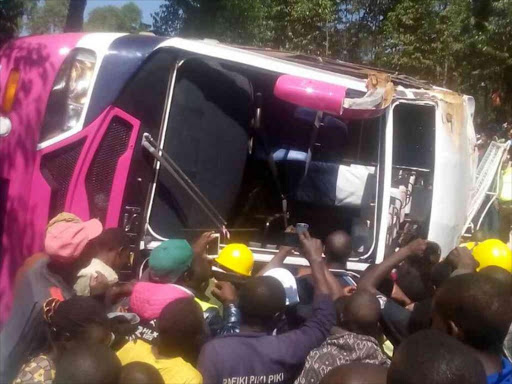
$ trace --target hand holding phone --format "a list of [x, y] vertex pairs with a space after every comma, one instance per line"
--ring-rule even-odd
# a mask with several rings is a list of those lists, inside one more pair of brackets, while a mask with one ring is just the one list
[[299, 235], [302, 233], [307, 232], [309, 229], [309, 225], [306, 223], [297, 223], [295, 227], [295, 232]]
[[210, 238], [206, 248], [206, 254], [208, 258], [214, 258], [218, 257], [220, 249], [220, 234], [216, 233], [214, 233]]

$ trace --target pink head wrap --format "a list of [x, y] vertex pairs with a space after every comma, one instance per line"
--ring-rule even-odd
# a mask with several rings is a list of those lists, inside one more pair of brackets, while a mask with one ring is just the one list
[[130, 304], [131, 310], [143, 319], [148, 320], [153, 320], [159, 317], [160, 313], [166, 305], [178, 299], [183, 298], [191, 297], [192, 293], [179, 286], [172, 284], [164, 284], [145, 282], [137, 282], [134, 287], [130, 299]]

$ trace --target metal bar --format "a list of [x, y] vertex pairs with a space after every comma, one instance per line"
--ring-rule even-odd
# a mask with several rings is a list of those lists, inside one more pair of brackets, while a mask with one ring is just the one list
[[[499, 183], [499, 171], [500, 171], [503, 158], [506, 154], [507, 145], [491, 142], [486, 152], [477, 169], [476, 179], [474, 185], [474, 189], [472, 193], [469, 207], [469, 211], [461, 235], [465, 233], [470, 224], [473, 220], [478, 212], [484, 201], [485, 196], [489, 190], [495, 177], [498, 175], [498, 185]], [[491, 204], [489, 203], [483, 212], [486, 213]], [[481, 223], [480, 218], [478, 223]]]
[[[166, 169], [189, 194], [217, 226], [222, 230], [225, 228], [226, 222], [198, 189], [186, 176], [184, 177], [184, 173], [176, 166], [174, 162], [167, 157], [167, 159], [159, 154], [159, 149], [151, 144], [156, 144], [149, 134], [145, 133], [143, 136], [142, 144]], [[165, 155], [164, 151], [161, 152]], [[173, 168], [174, 165], [177, 169]]]
[[[165, 106], [160, 123], [159, 136], [159, 141], [163, 141], [167, 128], [171, 105], [173, 99], [175, 83], [176, 83], [177, 71], [182, 61], [177, 61], [174, 66], [174, 70], [169, 74], [168, 85], [166, 95]], [[159, 174], [160, 163], [155, 160], [153, 167], [155, 171], [153, 179], [151, 183], [149, 198], [147, 199], [144, 211], [144, 233], [148, 232], [153, 232], [152, 235], [158, 238], [163, 238], [152, 231], [149, 223], [150, 219], [150, 213], [152, 209], [157, 182]]]
[[477, 232], [479, 230], [483, 220], [492, 204], [493, 204], [497, 197], [497, 196], [495, 193], [494, 195], [490, 200], [486, 207], [485, 207], [484, 211], [479, 220], [476, 228]]
[[162, 156], [182, 179], [186, 183], [187, 183], [190, 189], [192, 189], [203, 202], [212, 212], [213, 214], [217, 216], [217, 220], [218, 220], [226, 224], [226, 222], [216, 209], [202, 193], [188, 177], [181, 169], [167, 154], [163, 149], [158, 148], [157, 144], [150, 135], [146, 133], [144, 136], [146, 136], [146, 140], [152, 144], [154, 148], [157, 148], [157, 151], [161, 152]]

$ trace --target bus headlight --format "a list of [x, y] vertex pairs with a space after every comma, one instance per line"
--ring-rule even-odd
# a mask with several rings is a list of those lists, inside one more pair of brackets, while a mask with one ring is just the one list
[[89, 61], [77, 58], [73, 63], [69, 79], [69, 90], [68, 111], [68, 115], [66, 127], [67, 130], [73, 129], [80, 119], [84, 105], [86, 101], [94, 70], [94, 61]]
[[96, 60], [96, 56], [93, 51], [81, 48], [77, 48], [72, 50], [63, 63], [57, 75], [49, 97], [44, 120], [40, 135], [39, 143], [46, 141], [64, 132], [74, 129], [80, 122], [92, 82]]

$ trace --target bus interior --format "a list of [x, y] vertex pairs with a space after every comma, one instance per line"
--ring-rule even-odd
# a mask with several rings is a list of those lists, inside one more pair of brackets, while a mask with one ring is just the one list
[[[386, 114], [369, 118], [329, 114], [283, 100], [275, 95], [274, 88], [281, 74], [246, 65], [194, 55], [184, 58], [167, 52], [175, 61], [175, 66], [155, 55], [133, 84], [142, 83], [145, 74], [158, 72], [158, 65], [172, 72], [168, 85], [154, 84], [152, 92], [166, 93], [166, 106], [157, 111], [162, 117], [159, 130], [154, 113], [151, 118], [151, 127], [143, 128], [159, 141], [162, 149], [206, 198], [225, 221], [230, 237], [221, 239], [221, 243], [242, 242], [255, 249], [274, 250], [283, 242], [283, 233], [287, 226], [305, 222], [314, 236], [324, 239], [331, 231], [341, 229], [353, 235], [353, 258], [371, 262], [377, 243], [381, 214], [388, 214], [389, 227], [386, 236], [388, 245], [410, 221], [428, 228], [428, 200], [432, 198], [435, 129], [435, 107], [425, 105], [400, 103], [393, 108], [393, 158], [390, 209], [378, 209], [383, 193], [384, 161], [386, 146]], [[179, 237], [193, 240], [205, 231], [219, 229], [177, 178], [160, 166], [152, 176], [152, 185], [145, 207], [145, 243]], [[154, 159], [146, 153], [141, 153], [147, 167], [142, 176], [153, 166]], [[347, 88], [346, 97], [357, 98], [365, 94]], [[138, 98], [144, 103], [144, 92], [137, 88]], [[151, 70], [151, 61], [159, 63]], [[123, 107], [122, 96], [117, 105]], [[152, 86], [146, 84], [148, 93]]]

